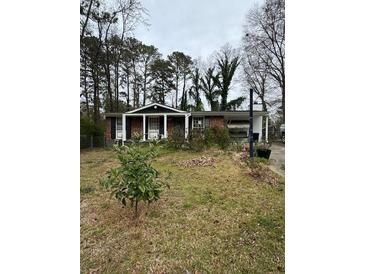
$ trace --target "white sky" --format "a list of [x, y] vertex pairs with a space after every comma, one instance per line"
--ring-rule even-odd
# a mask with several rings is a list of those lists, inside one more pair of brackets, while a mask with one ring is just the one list
[[234, 47], [238, 47], [242, 34], [242, 28], [245, 16], [250, 8], [251, 8], [257, 3], [262, 3], [262, 0], [158, 0], [142, 0], [144, 7], [148, 9], [150, 16], [149, 21], [151, 25], [147, 28], [146, 26], [139, 26], [135, 33], [137, 38], [147, 44], [152, 44], [156, 46], [165, 57], [173, 51], [181, 51], [195, 58], [201, 57], [205, 59], [212, 53], [228, 42]]
[[[142, 0], [142, 4], [149, 11], [149, 19], [150, 27], [139, 25], [135, 32], [136, 38], [142, 41], [146, 44], [151, 44], [157, 47], [164, 57], [175, 51], [180, 51], [191, 56], [194, 59], [200, 58], [204, 61], [208, 61], [209, 57], [227, 43], [231, 44], [234, 47], [239, 47], [243, 31], [243, 26], [247, 12], [256, 4], [261, 4], [264, 0], [155, 0]], [[239, 81], [235, 81], [231, 89], [228, 100], [244, 95], [242, 86]], [[206, 110], [207, 104], [203, 95], [202, 97]], [[239, 71], [236, 71], [236, 78], [238, 77]], [[243, 105], [246, 105], [247, 99]]]

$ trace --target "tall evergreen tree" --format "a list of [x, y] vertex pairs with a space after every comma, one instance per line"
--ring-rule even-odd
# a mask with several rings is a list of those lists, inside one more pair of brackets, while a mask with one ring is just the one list
[[141, 72], [142, 78], [142, 82], [143, 98], [142, 105], [145, 106], [147, 100], [148, 94], [147, 92], [149, 88], [148, 87], [150, 84], [152, 80], [151, 75], [151, 66], [155, 60], [161, 57], [161, 54], [159, 53], [157, 48], [152, 45], [149, 46], [144, 44], [141, 44], [140, 50]]
[[192, 85], [189, 91], [189, 95], [193, 102], [190, 108], [193, 111], [203, 111], [204, 109], [200, 94], [201, 88], [202, 88], [200, 82], [200, 73], [198, 68], [195, 68], [191, 78], [192, 78]]
[[166, 96], [171, 92], [174, 87], [173, 80], [173, 69], [170, 61], [161, 59], [157, 59], [151, 66], [151, 75], [154, 80], [150, 96], [152, 102], [160, 103], [162, 104], [166, 104]]

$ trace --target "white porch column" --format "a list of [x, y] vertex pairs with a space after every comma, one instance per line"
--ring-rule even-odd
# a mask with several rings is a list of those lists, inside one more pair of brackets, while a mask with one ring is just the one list
[[188, 135], [189, 131], [188, 133], [189, 129], [189, 116], [187, 115], [185, 115], [185, 139], [189, 138], [188, 137]]
[[145, 130], [146, 123], [146, 119], [145, 121], [146, 118], [144, 113], [143, 115], [143, 141], [146, 141], [146, 134], [145, 136], [146, 128]]
[[126, 141], [126, 115], [124, 114], [122, 114], [122, 140], [125, 141]]
[[169, 137], [167, 135], [167, 114], [164, 114], [164, 138], [165, 138]]
[[266, 116], [266, 123], [265, 130], [266, 128], [265, 133], [265, 141], [268, 142], [268, 116]]

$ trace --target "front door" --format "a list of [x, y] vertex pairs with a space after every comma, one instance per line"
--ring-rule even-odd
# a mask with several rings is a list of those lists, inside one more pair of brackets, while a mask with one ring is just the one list
[[159, 117], [149, 117], [148, 130], [148, 139], [158, 139], [159, 133]]

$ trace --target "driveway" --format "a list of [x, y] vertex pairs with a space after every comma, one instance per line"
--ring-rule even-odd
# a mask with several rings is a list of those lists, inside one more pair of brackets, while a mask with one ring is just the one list
[[285, 176], [285, 146], [284, 144], [276, 143], [277, 144], [272, 144], [271, 149], [270, 162], [269, 167], [275, 172], [282, 176]]

